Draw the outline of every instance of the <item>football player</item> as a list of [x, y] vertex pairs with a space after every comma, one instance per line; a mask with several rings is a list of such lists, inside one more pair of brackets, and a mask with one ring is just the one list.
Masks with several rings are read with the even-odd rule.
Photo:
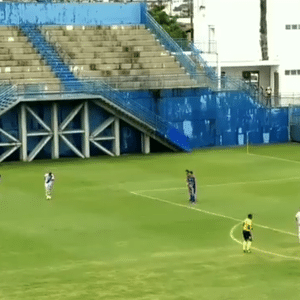
[[196, 202], [196, 179], [193, 173], [193, 171], [186, 170], [187, 176], [187, 180], [186, 178], [189, 194], [190, 198], [189, 200], [191, 204], [195, 204]]
[[252, 222], [252, 218], [253, 218], [252, 214], [248, 214], [248, 216], [243, 222], [243, 239], [244, 237], [243, 245], [243, 249], [244, 253], [249, 253], [251, 252], [250, 249], [252, 241], [252, 229], [253, 231]]
[[52, 196], [52, 191], [54, 183], [55, 178], [52, 172], [49, 172], [44, 175], [45, 184], [45, 188], [46, 198], [47, 200], [51, 200]]

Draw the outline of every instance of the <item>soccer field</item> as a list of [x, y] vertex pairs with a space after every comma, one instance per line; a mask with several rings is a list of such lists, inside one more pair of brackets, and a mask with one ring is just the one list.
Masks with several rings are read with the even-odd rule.
[[[248, 154], [246, 148], [208, 149], [191, 153], [136, 155], [113, 158], [105, 156], [86, 160], [72, 159], [37, 161], [30, 163], [13, 162], [1, 164], [0, 203], [0, 229], [1, 233], [0, 252], [1, 261], [0, 274], [0, 300], [7, 300], [48, 300], [71, 299], [90, 300], [94, 299], [117, 300], [137, 299], [141, 300], [266, 299], [300, 299], [300, 252], [295, 221], [295, 215], [300, 206], [300, 144], [284, 144], [270, 146], [250, 147]], [[242, 247], [241, 222], [249, 212], [253, 214], [254, 240], [251, 254], [243, 254]], [[185, 180], [185, 169], [193, 170], [197, 179], [199, 203], [192, 207], [188, 206], [188, 195]], [[53, 171], [56, 178], [52, 200], [46, 202], [44, 192], [44, 173]]]

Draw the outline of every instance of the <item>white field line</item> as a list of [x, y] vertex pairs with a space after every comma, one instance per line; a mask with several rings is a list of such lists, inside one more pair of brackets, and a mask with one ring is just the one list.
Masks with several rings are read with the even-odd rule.
[[[135, 192], [131, 192], [132, 194], [143, 197], [158, 201], [185, 208], [192, 209], [197, 211], [215, 216], [224, 218], [240, 222], [237, 224], [231, 229], [230, 234], [231, 239], [236, 242], [240, 244], [242, 244], [242, 242], [238, 240], [233, 236], [233, 232], [237, 226], [241, 226], [241, 223], [243, 220], [238, 219], [228, 216], [203, 210], [195, 207], [176, 203], [159, 198], [145, 195], [139, 194]], [[288, 256], [268, 251], [263, 250], [253, 247], [251, 248], [257, 251], [275, 256], [281, 257], [286, 259], [299, 260], [300, 260], [300, 257]], [[255, 223], [255, 226], [270, 230], [272, 231], [281, 233], [294, 236], [297, 236], [297, 234], [273, 228]]]
[[[290, 181], [295, 180], [299, 180], [300, 178], [300, 177], [290, 177], [288, 178], [270, 179], [262, 180], [248, 181], [240, 182], [222, 183], [218, 184], [204, 185], [200, 186], [200, 188], [211, 187], [227, 186], [234, 185], [256, 184], [259, 183], [278, 182]], [[154, 192], [158, 192], [176, 190], [181, 190], [188, 189], [185, 187], [179, 187], [175, 188], [170, 188], [154, 189], [142, 190], [138, 190], [130, 193], [135, 193]]]
[[298, 164], [300, 164], [300, 161], [286, 159], [272, 156], [257, 154], [251, 153], [247, 153], [247, 155], [258, 156], [258, 157], [262, 157], [270, 159], [280, 160], [281, 161], [290, 162]]
[[[275, 256], [281, 257], [286, 259], [299, 260], [300, 260], [300, 257], [290, 256], [288, 256], [272, 252], [259, 249], [255, 247], [252, 247], [252, 249], [256, 250], [256, 251]], [[242, 242], [236, 239], [233, 235], [234, 230], [238, 227], [236, 226], [240, 226], [240, 223], [239, 223], [232, 227], [232, 228], [230, 232], [230, 236], [232, 240], [242, 245]]]
[[[224, 218], [240, 222], [240, 223], [244, 221], [243, 220], [228, 216], [217, 213], [212, 212], [197, 208], [197, 207], [189, 205], [186, 205], [169, 201], [164, 199], [159, 198], [141, 194], [136, 192], [129, 192], [132, 194], [143, 197], [147, 198], [161, 202], [169, 204], [176, 206], [194, 210], [207, 214]], [[293, 233], [281, 230], [258, 224], [255, 223], [255, 227], [258, 227], [285, 234], [294, 236], [298, 236], [298, 235]]]

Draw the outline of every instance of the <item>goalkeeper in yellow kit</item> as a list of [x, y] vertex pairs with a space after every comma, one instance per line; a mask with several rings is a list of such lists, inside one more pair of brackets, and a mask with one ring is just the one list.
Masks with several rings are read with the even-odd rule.
[[252, 222], [252, 214], [249, 214], [247, 218], [243, 221], [243, 235], [244, 239], [243, 244], [243, 249], [244, 253], [249, 253], [251, 252], [250, 249], [252, 241], [252, 229], [253, 231]]

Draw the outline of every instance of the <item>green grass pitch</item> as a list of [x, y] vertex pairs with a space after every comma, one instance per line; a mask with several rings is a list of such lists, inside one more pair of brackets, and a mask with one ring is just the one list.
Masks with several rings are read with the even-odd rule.
[[[186, 154], [169, 154], [134, 155], [115, 158], [101, 157], [86, 160], [74, 159], [39, 161], [28, 163], [15, 162], [1, 164], [0, 203], [0, 300], [67, 300], [71, 299], [90, 300], [94, 299], [113, 300], [176, 300], [279, 299], [298, 300], [300, 293], [300, 245], [298, 241], [295, 215], [300, 206], [300, 146], [296, 143], [270, 146], [250, 147], [248, 155], [246, 148], [208, 149]], [[253, 213], [254, 237], [252, 254], [243, 254], [241, 242], [241, 221], [249, 213]], [[192, 208], [188, 206], [188, 197], [185, 182], [185, 169], [192, 169], [197, 177], [199, 203]], [[56, 175], [53, 200], [45, 201], [43, 175], [50, 170]]]

